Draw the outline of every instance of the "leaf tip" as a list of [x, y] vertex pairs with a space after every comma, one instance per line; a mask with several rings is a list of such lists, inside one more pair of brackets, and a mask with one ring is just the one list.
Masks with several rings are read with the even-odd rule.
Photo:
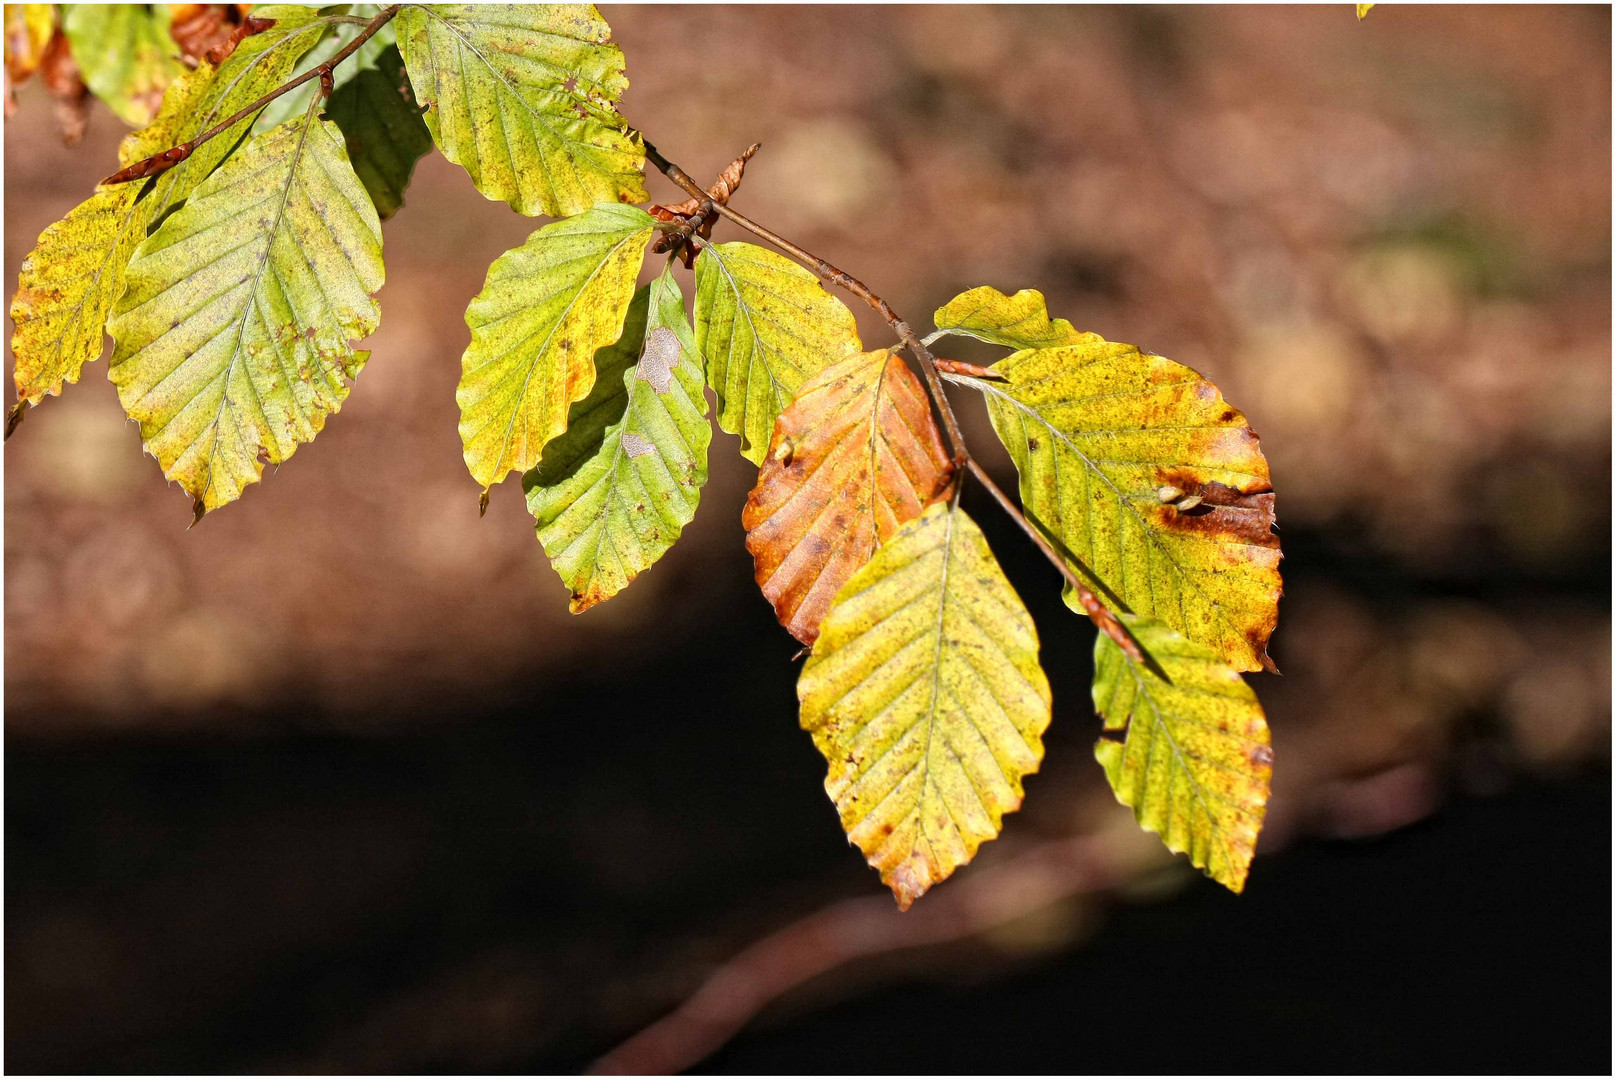
[[20, 399], [8, 413], [3, 437], [0, 441], [5, 441], [9, 439], [21, 423], [27, 411], [29, 404], [26, 399]]
[[485, 486], [482, 490], [479, 496], [479, 519], [485, 516], [489, 505], [490, 495], [491, 488]]

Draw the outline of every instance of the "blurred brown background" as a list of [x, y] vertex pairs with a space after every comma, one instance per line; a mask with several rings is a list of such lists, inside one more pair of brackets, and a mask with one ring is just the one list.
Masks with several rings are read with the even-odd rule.
[[[753, 472], [720, 434], [700, 511], [679, 546], [617, 600], [573, 618], [512, 481], [496, 490], [485, 520], [460, 456], [453, 391], [467, 334], [461, 316], [492, 259], [540, 225], [480, 196], [457, 166], [427, 157], [385, 235], [389, 272], [371, 361], [328, 430], [235, 504], [188, 531], [189, 502], [143, 454], [98, 360], [78, 386], [34, 411], [5, 450], [6, 1053], [12, 1071], [535, 1070], [581, 1068], [697, 991], [728, 957], [801, 917], [869, 944], [819, 972], [796, 937], [761, 955], [770, 993], [714, 993], [724, 1020], [668, 1029], [667, 1066], [692, 1063], [763, 1010], [705, 1069], [1609, 1071], [1611, 42], [1609, 8], [1381, 5], [1361, 24], [1345, 4], [1303, 8], [608, 7], [632, 80], [623, 111], [670, 157], [701, 178], [760, 140], [736, 206], [871, 284], [915, 325], [964, 287], [1041, 288], [1056, 315], [1207, 372], [1260, 430], [1279, 494], [1287, 587], [1273, 653], [1285, 676], [1254, 678], [1276, 734], [1275, 791], [1263, 849], [1244, 898], [1229, 898], [1138, 837], [1089, 756], [1088, 625], [1060, 607], [1054, 577], [984, 503], [971, 504], [1039, 623], [1057, 702], [1046, 765], [1002, 839], [901, 923], [838, 831], [812, 745], [795, 727], [793, 645], [753, 588], [738, 517]], [[107, 173], [123, 128], [99, 105], [81, 147], [59, 145], [44, 91], [30, 83], [5, 131], [6, 289], [36, 237]], [[1013, 478], [978, 403], [960, 396], [969, 438], [1003, 483]], [[867, 342], [890, 337], [859, 309]]]

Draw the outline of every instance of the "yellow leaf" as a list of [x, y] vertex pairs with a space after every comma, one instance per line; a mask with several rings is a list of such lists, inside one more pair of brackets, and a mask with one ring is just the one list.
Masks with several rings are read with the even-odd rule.
[[536, 230], [523, 245], [504, 253], [491, 264], [485, 285], [464, 314], [473, 338], [462, 359], [462, 373], [455, 397], [461, 409], [460, 431], [468, 470], [485, 489], [515, 470], [521, 473], [538, 463], [546, 444], [566, 429], [569, 407], [589, 394], [596, 380], [595, 351], [619, 340], [654, 220], [639, 208], [609, 203]]
[[1043, 755], [1041, 736], [1050, 719], [1050, 688], [1038, 661], [1038, 638], [1030, 616], [999, 567], [979, 529], [962, 510], [939, 502], [898, 531], [839, 592], [798, 682], [802, 724], [830, 765], [825, 788], [839, 811], [844, 828], [904, 907], [972, 858], [981, 843], [999, 834], [1002, 815], [1020, 807], [1023, 777], [1037, 770]]
[[1268, 728], [1256, 697], [1243, 678], [1211, 649], [1194, 644], [1156, 620], [1122, 617], [1158, 670], [1134, 662], [1106, 635], [1096, 637], [1093, 697], [1106, 731], [1094, 749], [1120, 802], [1132, 807], [1141, 826], [1160, 835], [1170, 851], [1188, 853], [1193, 864], [1236, 893], [1243, 889], [1265, 812], [1273, 759]]
[[[1162, 620], [1194, 641], [1211, 646], [1242, 671], [1272, 666], [1266, 654], [1281, 592], [1279, 540], [1273, 532], [1273, 497], [1267, 463], [1243, 415], [1225, 402], [1217, 388], [1193, 370], [1159, 356], [1091, 336], [1081, 344], [1020, 351], [993, 365], [997, 380], [947, 375], [984, 393], [994, 427], [1019, 468], [1021, 500], [1028, 514], [1065, 548], [1072, 567], [1113, 607]], [[1078, 607], [1069, 589], [1067, 604]]]
[[1024, 289], [1009, 297], [989, 286], [983, 286], [963, 292], [934, 313], [934, 323], [940, 332], [964, 335], [1015, 349], [1039, 348], [1094, 343], [1102, 340], [1097, 334], [1076, 331], [1067, 320], [1049, 318], [1043, 295], [1036, 290]]
[[741, 436], [741, 454], [755, 464], [762, 464], [776, 419], [806, 379], [861, 348], [854, 317], [840, 301], [823, 290], [813, 273], [779, 255], [751, 244], [736, 242], [705, 246], [696, 261], [695, 335], [707, 364], [707, 380], [717, 396], [720, 429]]
[[1357, 19], [1362, 20], [1376, 4], [1372, 3], [1361, 3], [1355, 5], [1356, 9]]
[[747, 546], [755, 560], [757, 581], [782, 623], [798, 639], [812, 645], [826, 611], [843, 584], [903, 525], [944, 494], [952, 471], [919, 379], [888, 349], [853, 356], [829, 367], [802, 385], [791, 405], [778, 416], [770, 449], [743, 515]]

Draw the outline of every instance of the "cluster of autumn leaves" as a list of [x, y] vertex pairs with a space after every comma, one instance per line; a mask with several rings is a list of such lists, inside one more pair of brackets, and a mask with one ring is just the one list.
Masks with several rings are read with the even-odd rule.
[[[749, 242], [712, 243], [699, 203], [643, 210], [645, 144], [614, 108], [627, 80], [605, 21], [588, 5], [406, 5], [334, 73], [329, 100], [311, 80], [146, 181], [104, 186], [45, 233], [23, 266], [13, 307], [18, 411], [62, 390], [114, 338], [109, 374], [147, 449], [204, 513], [230, 502], [322, 429], [369, 356], [352, 344], [376, 330], [383, 270], [380, 221], [399, 207], [415, 161], [435, 144], [490, 198], [558, 218], [497, 259], [465, 315], [470, 334], [456, 396], [466, 465], [483, 491], [518, 473], [544, 550], [581, 611], [616, 594], [663, 556], [693, 517], [706, 479], [713, 418], [760, 471], [742, 517], [761, 588], [788, 630], [812, 649], [799, 680], [802, 722], [829, 763], [827, 786], [847, 832], [906, 906], [996, 835], [1040, 761], [1052, 703], [1032, 619], [957, 497], [961, 486], [922, 385], [898, 354], [861, 343], [851, 312], [798, 263]], [[1272, 757], [1261, 709], [1240, 673], [1265, 666], [1280, 588], [1269, 471], [1246, 421], [1195, 371], [1050, 319], [1040, 294], [979, 288], [937, 310], [934, 336], [969, 335], [1009, 351], [988, 370], [951, 366], [947, 378], [984, 396], [995, 430], [1017, 465], [1025, 513], [1127, 628], [1143, 659], [1098, 636], [1094, 698], [1105, 724], [1095, 755], [1138, 820], [1231, 889], [1243, 886], [1267, 796]], [[354, 42], [377, 8], [256, 8], [204, 56], [177, 65], [156, 102], [133, 76], [100, 96], [155, 108], [119, 151], [124, 167], [189, 140]], [[696, 259], [689, 302], [668, 265], [640, 287], [646, 249], [665, 250], [669, 225], [683, 225]], [[152, 24], [97, 27], [135, 56], [164, 16], [140, 7]], [[720, 203], [739, 185], [744, 157], [719, 182]]]

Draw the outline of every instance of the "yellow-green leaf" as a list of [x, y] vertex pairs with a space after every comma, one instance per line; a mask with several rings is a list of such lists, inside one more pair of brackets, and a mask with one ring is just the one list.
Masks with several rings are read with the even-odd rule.
[[1255, 694], [1240, 675], [1211, 649], [1192, 643], [1157, 620], [1121, 616], [1159, 672], [1134, 662], [1104, 633], [1096, 637], [1093, 697], [1105, 730], [1094, 750], [1120, 802], [1131, 807], [1142, 827], [1159, 834], [1170, 851], [1188, 853], [1193, 864], [1236, 893], [1243, 889], [1265, 812], [1273, 760], [1268, 728]]
[[643, 144], [614, 108], [627, 83], [621, 49], [609, 42], [610, 27], [591, 4], [469, 4], [406, 6], [395, 19], [397, 41], [432, 135], [448, 159], [462, 166], [485, 197], [504, 201], [524, 215], [570, 216], [602, 202], [645, 201]]
[[1194, 641], [1211, 646], [1241, 671], [1270, 666], [1265, 647], [1275, 625], [1281, 588], [1279, 540], [1273, 531], [1273, 496], [1267, 464], [1243, 415], [1225, 402], [1216, 387], [1192, 370], [1170, 360], [1096, 338], [1082, 344], [1018, 352], [993, 365], [1001, 380], [948, 376], [984, 393], [995, 429], [1018, 467], [1023, 508], [1064, 548], [1073, 566], [1112, 607], [1159, 618]]
[[139, 422], [146, 449], [195, 499], [198, 513], [226, 504], [259, 479], [264, 461], [279, 464], [322, 429], [326, 416], [338, 410], [368, 353], [355, 351], [350, 343], [375, 331], [380, 313], [372, 295], [383, 283], [380, 222], [348, 161], [339, 129], [312, 112], [256, 137], [192, 192], [189, 199], [135, 253], [111, 328], [116, 344], [110, 373], [128, 415]]
[[1024, 289], [1009, 297], [988, 285], [960, 294], [934, 313], [934, 323], [940, 333], [964, 335], [1019, 350], [1096, 343], [1102, 340], [1098, 335], [1077, 331], [1064, 319], [1050, 320], [1043, 295], [1036, 290]]
[[683, 299], [670, 267], [649, 288], [649, 316], [636, 365], [615, 375], [626, 399], [615, 423], [605, 429], [596, 452], [560, 471], [551, 467], [551, 457], [524, 478], [539, 537], [558, 574], [572, 592], [571, 609], [576, 614], [618, 593], [670, 549], [694, 514], [707, 474], [707, 449], [711, 439], [702, 374]]
[[718, 423], [725, 432], [740, 435], [742, 455], [760, 465], [766, 453], [776, 417], [789, 404], [802, 382], [830, 365], [862, 349], [853, 315], [839, 300], [822, 290], [814, 274], [778, 254], [745, 242], [705, 245], [696, 261], [695, 334], [706, 363], [707, 379], [718, 399]]
[[[339, 90], [349, 82], [374, 69], [382, 53], [395, 46], [394, 22], [386, 23], [352, 54], [332, 70], [333, 86]], [[304, 113], [313, 96], [321, 92], [318, 79], [310, 81], [270, 102], [257, 116], [253, 129], [256, 134]], [[324, 63], [366, 29], [362, 23], [339, 22], [328, 25], [325, 35], [299, 61], [294, 70], [298, 76]], [[382, 10], [379, 4], [347, 4], [347, 16], [369, 20]]]
[[145, 126], [155, 117], [166, 87], [186, 71], [178, 58], [179, 51], [169, 35], [169, 10], [165, 4], [64, 4], [63, 28], [85, 84], [121, 119], [134, 126]]
[[1372, 3], [1361, 3], [1355, 5], [1356, 9], [1357, 19], [1362, 20], [1376, 4]]
[[536, 465], [546, 444], [565, 429], [570, 405], [588, 395], [595, 382], [595, 351], [618, 340], [655, 219], [639, 208], [609, 203], [536, 230], [523, 245], [506, 252], [491, 264], [484, 287], [464, 315], [472, 334], [456, 396], [461, 412], [460, 431], [469, 472], [486, 489], [513, 470], [524, 471]]
[[328, 115], [343, 130], [355, 171], [365, 185], [381, 218], [386, 220], [402, 205], [403, 195], [418, 160], [432, 149], [431, 137], [415, 105], [397, 50], [389, 46], [376, 57], [371, 66], [360, 69], [352, 79], [337, 87], [328, 104]]
[[[192, 83], [187, 89], [187, 108], [176, 124], [169, 146], [185, 142], [244, 108], [287, 81], [300, 58], [320, 40], [330, 26], [330, 19], [319, 17], [313, 9], [288, 5], [255, 7], [253, 16], [275, 21], [269, 29], [243, 38], [235, 50], [210, 76], [211, 65], [205, 62], [181, 83]], [[250, 115], [201, 145], [188, 158], [159, 175], [149, 196], [155, 200], [157, 216], [186, 199], [230, 154], [255, 120]], [[167, 147], [159, 144], [147, 152], [153, 154]]]
[[899, 530], [843, 588], [826, 617], [798, 684], [802, 724], [830, 765], [825, 788], [840, 812], [842, 825], [904, 907], [972, 858], [981, 843], [999, 834], [1002, 815], [1020, 807], [1023, 777], [1037, 770], [1043, 754], [1041, 737], [1050, 719], [1050, 691], [1038, 659], [1038, 638], [1031, 618], [1000, 568], [979, 529], [961, 509], [938, 503]]

